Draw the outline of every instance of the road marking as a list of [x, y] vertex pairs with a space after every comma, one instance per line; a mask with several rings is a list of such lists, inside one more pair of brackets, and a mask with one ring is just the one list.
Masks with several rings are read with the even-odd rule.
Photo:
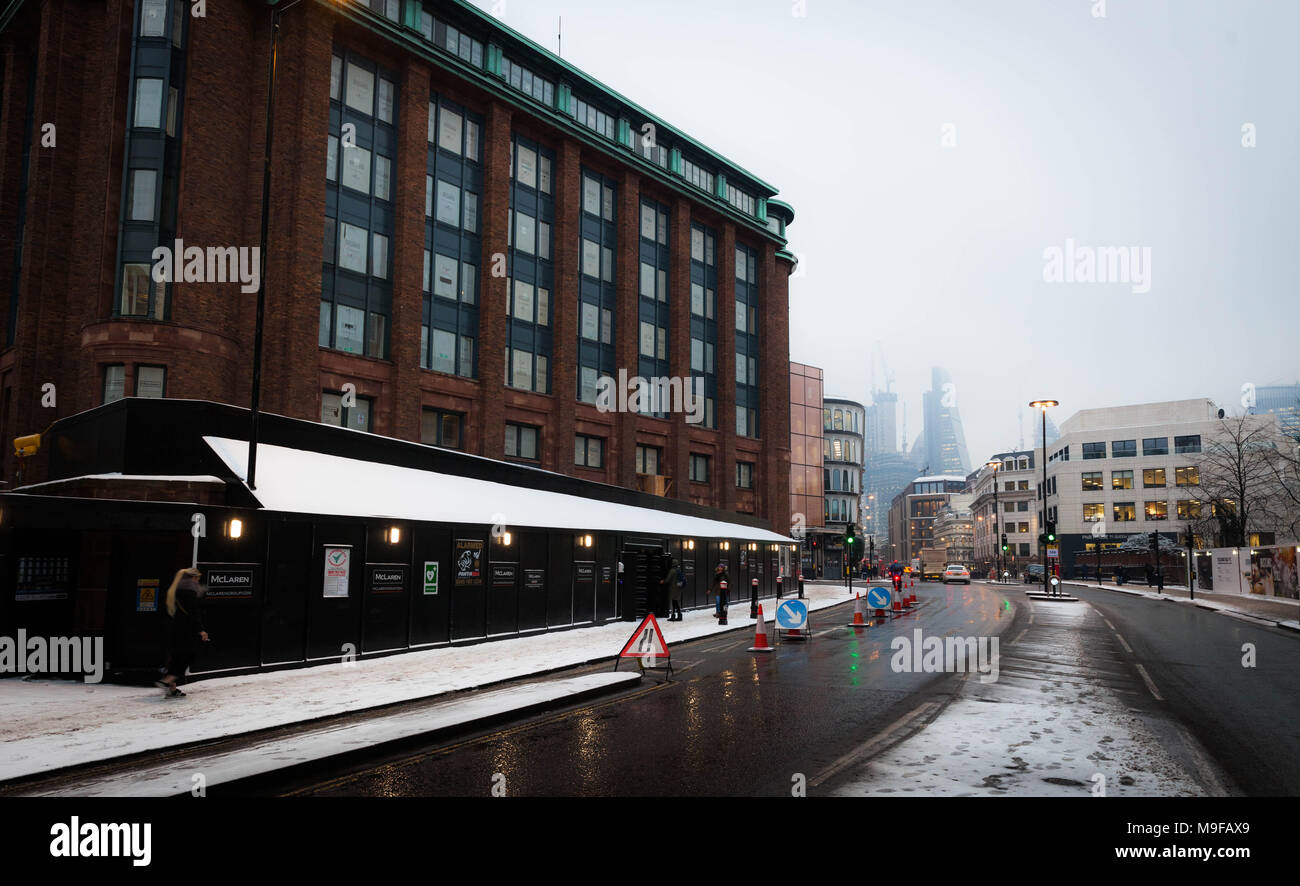
[[885, 729], [837, 760], [807, 783], [811, 787], [818, 786], [837, 773], [863, 757], [871, 755], [888, 744], [891, 736], [922, 716], [932, 712], [940, 706], [940, 701], [927, 701], [897, 720]]
[[1157, 701], [1163, 699], [1147, 671], [1142, 664], [1137, 663], [1136, 666], [1148, 689]]
[[1027, 632], [1029, 628], [1025, 628], [1013, 639], [1009, 645], [1017, 645], [1020, 640]]
[[1120, 642], [1124, 648], [1129, 654], [1133, 654], [1133, 650], [1118, 631], [1115, 631], [1115, 636]]

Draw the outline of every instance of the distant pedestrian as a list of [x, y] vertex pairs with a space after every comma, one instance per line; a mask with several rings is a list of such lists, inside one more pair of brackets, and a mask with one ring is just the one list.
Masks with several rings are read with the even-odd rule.
[[1115, 572], [1116, 585], [1123, 585], [1126, 580], [1126, 570], [1124, 566], [1117, 566]]
[[1153, 569], [1149, 564], [1145, 568], [1146, 580], [1149, 588], [1154, 585], [1155, 574]]
[[675, 559], [670, 558], [668, 571], [660, 583], [667, 588], [669, 603], [669, 621], [682, 621], [681, 598], [682, 594], [680, 569]]
[[164, 690], [165, 698], [176, 698], [186, 696], [176, 685], [184, 681], [186, 673], [195, 660], [195, 643], [208, 642], [209, 637], [202, 623], [201, 604], [202, 590], [198, 580], [200, 575], [198, 569], [184, 568], [177, 572], [166, 592], [165, 606], [171, 621], [169, 633], [168, 658], [163, 678], [155, 683]]
[[719, 562], [716, 567], [710, 583], [710, 593], [715, 596], [715, 617], [725, 622], [726, 617], [728, 588], [723, 586], [727, 583], [727, 566], [725, 562]]

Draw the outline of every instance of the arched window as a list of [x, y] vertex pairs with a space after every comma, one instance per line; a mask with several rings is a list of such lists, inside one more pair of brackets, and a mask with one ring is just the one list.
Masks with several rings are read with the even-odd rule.
[[833, 413], [833, 430], [843, 430], [844, 423], [843, 420], [843, 411], [837, 407]]

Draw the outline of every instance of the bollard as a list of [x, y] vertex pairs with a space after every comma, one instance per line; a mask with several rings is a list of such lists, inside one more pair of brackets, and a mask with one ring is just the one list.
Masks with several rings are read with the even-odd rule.
[[779, 600], [782, 596], [783, 586], [783, 576], [778, 575], [776, 585], [776, 596]]
[[759, 593], [758, 584], [758, 580], [756, 577], [751, 579], [751, 607], [750, 618], [757, 618], [758, 614], [758, 597]]
[[798, 591], [799, 599], [804, 599], [804, 578], [801, 573], [798, 578]]
[[728, 624], [727, 617], [727, 599], [729, 586], [727, 580], [723, 580], [719, 582], [718, 619], [718, 624], [723, 625]]

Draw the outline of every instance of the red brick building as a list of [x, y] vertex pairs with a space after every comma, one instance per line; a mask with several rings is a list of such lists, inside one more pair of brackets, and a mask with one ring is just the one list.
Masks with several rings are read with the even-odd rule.
[[[786, 225], [794, 216], [772, 187], [465, 2], [305, 0], [284, 12], [279, 38], [268, 239], [262, 409], [287, 416], [332, 422], [757, 516], [782, 533], [790, 526], [790, 390]], [[0, 430], [7, 441], [123, 395], [202, 399], [242, 405], [250, 402], [256, 296], [231, 256], [259, 245], [271, 11], [263, 0], [209, 3], [200, 19], [183, 0], [28, 0], [5, 5], [0, 33], [0, 223], [13, 234], [0, 240]], [[691, 380], [706, 397], [699, 424], [670, 407], [653, 414], [601, 410], [597, 383], [620, 373]], [[202, 279], [157, 279], [154, 249], [180, 241], [205, 252]], [[2, 480], [13, 489], [20, 464], [6, 444]], [[23, 483], [44, 480], [43, 454], [25, 463]]]

